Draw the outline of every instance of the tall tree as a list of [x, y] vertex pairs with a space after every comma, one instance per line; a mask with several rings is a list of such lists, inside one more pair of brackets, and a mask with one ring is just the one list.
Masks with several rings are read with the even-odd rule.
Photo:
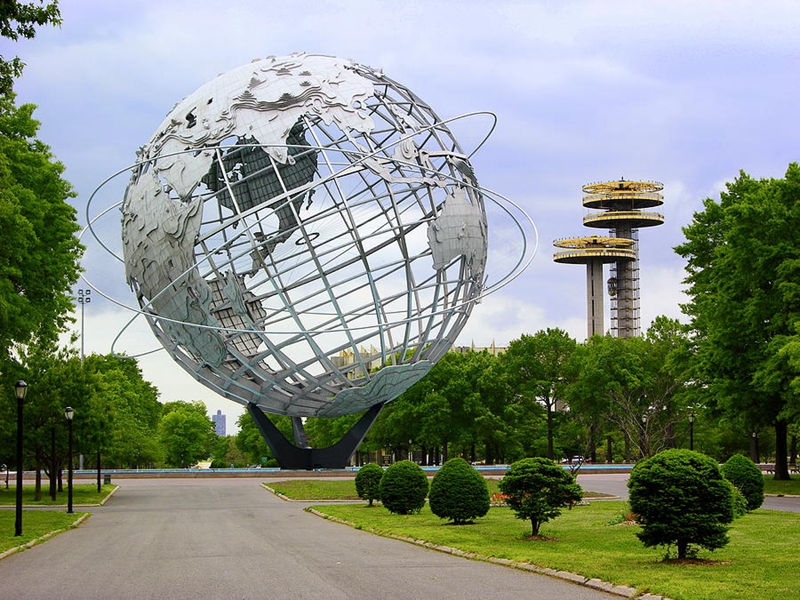
[[191, 403], [172, 403], [177, 405], [163, 416], [159, 425], [159, 438], [164, 450], [167, 464], [183, 468], [189, 466], [199, 460], [206, 458], [210, 455], [215, 435], [212, 421], [207, 417], [204, 409], [202, 415]]
[[162, 406], [158, 399], [158, 390], [143, 378], [136, 360], [128, 357], [92, 354], [84, 360], [87, 371], [97, 374], [98, 379], [96, 397], [99, 414], [105, 414], [104, 422], [93, 448], [88, 448], [87, 452], [102, 450], [104, 465], [136, 468], [158, 462], [162, 455], [157, 436], [157, 429], [162, 413]]
[[0, 353], [0, 360], [8, 358], [14, 344], [28, 344], [33, 337], [53, 341], [67, 324], [72, 303], [70, 296], [70, 288], [77, 280], [82, 249], [75, 235], [78, 230], [74, 208], [66, 200], [74, 196], [70, 184], [61, 177], [64, 167], [53, 159], [48, 147], [35, 138], [39, 123], [32, 118], [33, 105], [14, 106], [11, 98], [0, 97]]
[[570, 387], [567, 393], [573, 413], [588, 415], [594, 428], [616, 426], [621, 430], [639, 458], [645, 458], [674, 445], [674, 426], [684, 415], [682, 390], [687, 377], [686, 356], [688, 352], [688, 341], [678, 321], [659, 316], [648, 330], [645, 338], [614, 338], [607, 336], [593, 336], [575, 355]]
[[776, 439], [776, 479], [788, 479], [787, 454], [787, 427], [800, 411], [797, 387], [791, 384], [799, 371], [791, 359], [791, 344], [800, 315], [800, 213], [800, 167], [794, 162], [788, 168], [784, 179], [754, 179], [743, 172], [720, 195], [719, 200], [707, 198], [702, 211], [695, 213], [691, 224], [684, 228], [685, 242], [675, 249], [686, 261], [689, 302], [682, 307], [690, 317], [696, 340], [699, 371], [710, 390], [713, 401], [730, 413], [745, 415], [754, 431], [766, 423], [774, 427]]
[[529, 396], [542, 405], [546, 412], [547, 440], [547, 458], [554, 459], [553, 432], [553, 416], [559, 402], [564, 403], [564, 391], [567, 384], [567, 368], [568, 362], [577, 344], [564, 330], [547, 328], [532, 335], [524, 334], [518, 339], [512, 341], [508, 349], [500, 358], [501, 364], [505, 367], [511, 385], [515, 392]]

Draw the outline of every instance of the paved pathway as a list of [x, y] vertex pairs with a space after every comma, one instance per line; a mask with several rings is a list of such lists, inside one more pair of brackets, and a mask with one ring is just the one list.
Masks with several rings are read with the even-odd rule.
[[608, 600], [613, 596], [547, 577], [439, 553], [334, 524], [303, 512], [303, 504], [282, 502], [260, 487], [257, 479], [163, 479], [159, 480], [127, 480], [106, 507], [92, 509], [95, 514], [79, 528], [60, 535], [46, 543], [0, 561], [0, 597], [16, 599], [202, 599], [410, 599], [462, 600], [471, 598], [507, 600], [547, 599]]

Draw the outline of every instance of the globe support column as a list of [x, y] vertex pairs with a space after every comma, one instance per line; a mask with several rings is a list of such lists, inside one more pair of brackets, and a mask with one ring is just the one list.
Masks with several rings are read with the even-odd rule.
[[332, 469], [340, 469], [345, 468], [349, 459], [363, 439], [382, 409], [383, 403], [373, 405], [362, 417], [343, 437], [338, 443], [330, 447], [321, 449], [309, 448], [302, 448], [290, 443], [257, 405], [251, 402], [246, 405], [249, 412], [278, 462], [281, 469], [295, 470]]

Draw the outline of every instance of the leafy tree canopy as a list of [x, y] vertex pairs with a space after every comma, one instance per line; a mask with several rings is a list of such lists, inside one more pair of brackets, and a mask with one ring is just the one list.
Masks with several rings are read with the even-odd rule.
[[212, 421], [205, 416], [205, 410], [201, 415], [194, 405], [187, 403], [182, 403], [162, 417], [159, 427], [159, 438], [164, 450], [167, 464], [180, 467], [186, 467], [209, 456], [215, 436]]
[[517, 518], [531, 521], [532, 535], [537, 535], [542, 524], [560, 515], [562, 508], [580, 500], [582, 496], [582, 490], [571, 475], [551, 460], [537, 457], [523, 459], [512, 464], [499, 485], [501, 492], [507, 496], [509, 505]]
[[79, 230], [74, 209], [67, 202], [74, 194], [69, 183], [61, 177], [64, 167], [54, 160], [48, 147], [35, 138], [39, 123], [32, 118], [33, 105], [14, 106], [12, 97], [0, 97], [0, 233], [0, 348], [1, 358], [8, 358], [13, 344], [28, 344], [33, 337], [52, 342], [65, 327], [72, 304], [69, 289], [77, 281], [82, 248], [74, 234]]
[[[36, 35], [36, 26], [47, 25], [61, 25], [61, 18], [57, 0], [46, 3], [42, 1], [25, 3], [12, 0], [1, 0], [0, 5], [0, 36], [16, 41], [21, 37], [31, 39]], [[7, 95], [12, 91], [13, 79], [21, 76], [24, 64], [18, 56], [8, 60], [0, 55], [0, 95]]]
[[800, 319], [800, 204], [800, 167], [794, 162], [788, 168], [784, 179], [753, 179], [743, 171], [720, 195], [719, 200], [705, 199], [703, 211], [695, 213], [692, 223], [684, 228], [685, 242], [675, 249], [686, 261], [689, 302], [682, 308], [691, 318], [697, 346], [697, 371], [709, 388], [710, 400], [729, 413], [746, 415], [754, 430], [763, 424], [773, 424], [776, 432], [776, 479], [788, 479], [786, 443], [787, 426], [800, 412], [800, 396], [793, 382], [798, 373], [796, 361], [792, 359], [792, 344], [796, 339], [796, 325]]

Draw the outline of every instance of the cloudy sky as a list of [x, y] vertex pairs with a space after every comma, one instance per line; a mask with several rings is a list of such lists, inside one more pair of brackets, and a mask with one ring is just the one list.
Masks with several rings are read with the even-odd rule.
[[[28, 65], [16, 88], [20, 102], [37, 103], [40, 135], [66, 167], [66, 176], [74, 185], [82, 224], [88, 196], [104, 179], [133, 162], [136, 149], [145, 142], [177, 101], [220, 73], [259, 57], [302, 51], [340, 56], [379, 68], [413, 90], [444, 118], [478, 110], [492, 110], [500, 120], [493, 136], [472, 160], [481, 184], [518, 202], [535, 221], [541, 236], [538, 256], [522, 277], [478, 306], [458, 343], [505, 344], [522, 333], [561, 326], [578, 339], [585, 338], [585, 275], [582, 267], [552, 263], [552, 239], [592, 232], [582, 227], [581, 185], [616, 178], [656, 180], [665, 184], [664, 226], [640, 231], [642, 325], [659, 314], [680, 317], [682, 262], [672, 250], [703, 198], [714, 196], [742, 169], [756, 177], [782, 177], [789, 162], [798, 160], [800, 77], [800, 5], [791, 1], [627, 1], [575, 2], [319, 0], [267, 1], [164, 0], [152, 1], [61, 0], [63, 27], [42, 29], [32, 41], [0, 43], [3, 56], [18, 54]], [[203, 399], [212, 413], [220, 408], [232, 422], [242, 409], [198, 385], [162, 352], [141, 359], [145, 373], [162, 391], [162, 401]], [[133, 315], [95, 295], [86, 312], [86, 351], [108, 352], [115, 335]], [[132, 302], [118, 263], [92, 246], [83, 261], [88, 279], [124, 302]], [[158, 347], [153, 336], [136, 322], [116, 346], [129, 354]], [[114, 215], [107, 229], [118, 225]]]

